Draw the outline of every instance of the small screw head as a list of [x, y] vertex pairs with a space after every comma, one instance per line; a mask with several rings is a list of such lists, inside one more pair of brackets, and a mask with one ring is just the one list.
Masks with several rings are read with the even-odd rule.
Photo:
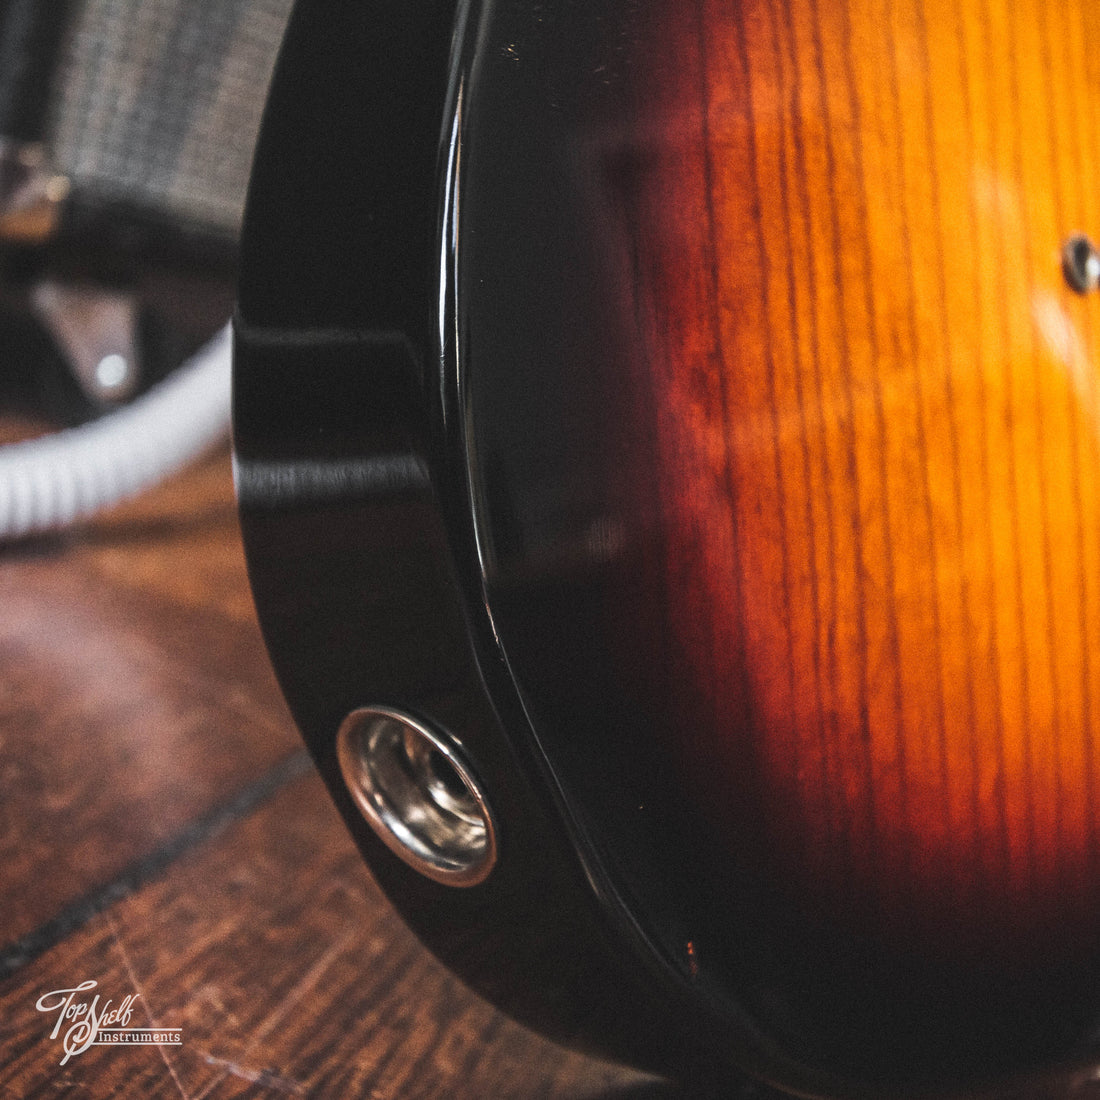
[[1062, 251], [1062, 259], [1063, 271], [1068, 284], [1076, 292], [1083, 295], [1091, 292], [1100, 287], [1100, 255], [1089, 238], [1082, 234], [1075, 234], [1066, 241]]

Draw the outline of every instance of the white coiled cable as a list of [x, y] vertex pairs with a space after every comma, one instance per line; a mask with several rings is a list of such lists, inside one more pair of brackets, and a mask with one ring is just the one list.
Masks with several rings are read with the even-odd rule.
[[155, 484], [179, 470], [228, 435], [230, 423], [230, 330], [228, 326], [174, 373], [132, 403], [96, 421], [41, 438], [0, 447], [0, 541], [57, 530], [111, 506]]

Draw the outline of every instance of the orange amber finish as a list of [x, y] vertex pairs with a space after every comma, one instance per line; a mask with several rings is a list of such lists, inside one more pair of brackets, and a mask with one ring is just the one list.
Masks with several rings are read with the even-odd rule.
[[795, 886], [878, 915], [886, 932], [923, 927], [977, 941], [993, 930], [1015, 936], [1094, 917], [1100, 879], [1100, 646], [1100, 294], [1078, 297], [1064, 282], [1059, 250], [1075, 230], [1100, 236], [1100, 7], [1087, 0], [692, 0], [660, 46], [667, 63], [649, 93], [659, 103], [637, 138], [645, 154], [638, 296], [654, 379], [666, 588], [688, 725], [680, 753], [705, 786], [712, 818], [739, 829], [747, 817]]

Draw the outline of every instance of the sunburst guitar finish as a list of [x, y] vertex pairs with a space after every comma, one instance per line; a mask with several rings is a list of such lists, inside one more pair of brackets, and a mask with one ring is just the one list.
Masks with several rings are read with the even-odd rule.
[[1100, 879], [1097, 787], [1100, 734], [1100, 414], [1097, 368], [1100, 298], [1072, 291], [1063, 273], [1062, 245], [1076, 233], [1100, 230], [1100, 194], [1093, 184], [1100, 150], [1100, 13], [1073, 1], [693, 2], [663, 31], [665, 59], [641, 141], [652, 159], [641, 188], [637, 300], [650, 356], [670, 632], [689, 714], [679, 755], [704, 788], [710, 814], [737, 833], [741, 806], [762, 817], [771, 856], [807, 894], [855, 914], [887, 938], [918, 939], [991, 956], [1044, 935], [1056, 953], [1095, 926]]

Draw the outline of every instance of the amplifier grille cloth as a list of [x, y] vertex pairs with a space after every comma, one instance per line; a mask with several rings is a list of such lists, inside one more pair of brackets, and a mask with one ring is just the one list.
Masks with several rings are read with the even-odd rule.
[[151, 210], [228, 236], [238, 233], [253, 150], [269, 78], [293, 0], [79, 0], [62, 50], [49, 122], [47, 143], [54, 167], [69, 176], [78, 190], [106, 202]]

